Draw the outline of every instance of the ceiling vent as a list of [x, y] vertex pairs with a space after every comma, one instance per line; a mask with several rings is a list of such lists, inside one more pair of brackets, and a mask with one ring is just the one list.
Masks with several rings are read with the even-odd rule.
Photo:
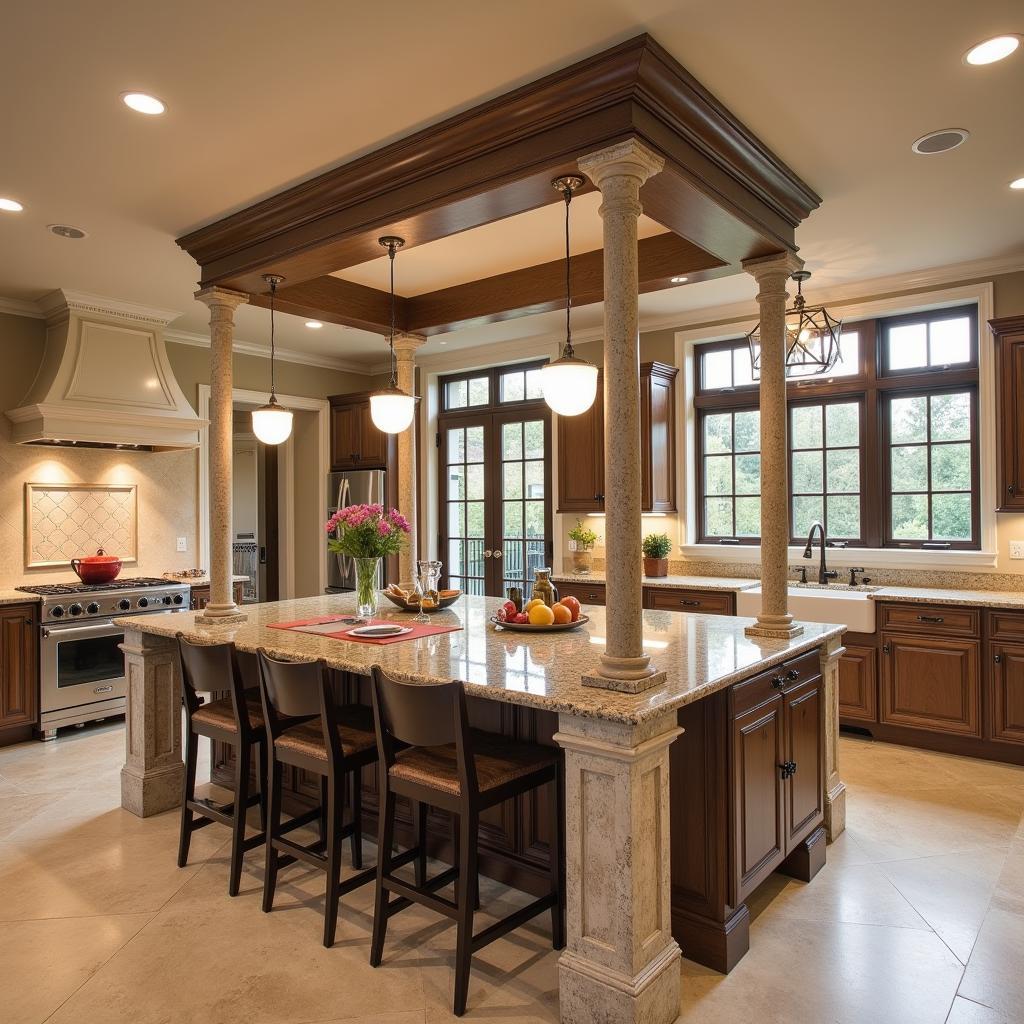
[[933, 155], [948, 152], [960, 146], [970, 137], [967, 130], [954, 128], [935, 131], [918, 138], [912, 145], [912, 150], [919, 155]]

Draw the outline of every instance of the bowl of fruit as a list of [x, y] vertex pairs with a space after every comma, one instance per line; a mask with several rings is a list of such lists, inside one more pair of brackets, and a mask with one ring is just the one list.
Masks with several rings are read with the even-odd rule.
[[523, 606], [521, 610], [511, 601], [506, 601], [491, 619], [496, 628], [522, 632], [560, 632], [572, 630], [580, 627], [589, 621], [588, 616], [582, 614], [579, 602], [575, 597], [567, 597], [548, 607], [540, 598], [535, 598]]
[[430, 599], [423, 603], [422, 610], [420, 595], [414, 591], [407, 591], [397, 585], [393, 584], [381, 592], [386, 598], [403, 611], [412, 612], [425, 612], [432, 613], [446, 608], [453, 604], [462, 594], [461, 590], [439, 590], [436, 602]]

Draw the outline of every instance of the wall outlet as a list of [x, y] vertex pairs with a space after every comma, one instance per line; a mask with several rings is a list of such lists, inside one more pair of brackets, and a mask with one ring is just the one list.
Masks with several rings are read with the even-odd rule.
[[[176, 548], [177, 552], [187, 552], [187, 537], [177, 537], [177, 544]], [[1023, 553], [1020, 557], [1024, 557]]]
[[1018, 540], [1015, 541], [1011, 540], [1009, 545], [1010, 555], [1010, 559], [1024, 559], [1024, 541]]

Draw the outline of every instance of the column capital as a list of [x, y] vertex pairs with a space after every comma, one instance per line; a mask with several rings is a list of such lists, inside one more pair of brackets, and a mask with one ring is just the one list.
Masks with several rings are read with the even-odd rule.
[[587, 155], [578, 160], [578, 166], [581, 172], [588, 176], [600, 190], [603, 181], [615, 176], [630, 176], [638, 179], [640, 186], [664, 167], [665, 159], [634, 137]]
[[753, 276], [759, 285], [777, 276], [784, 282], [790, 278], [793, 273], [803, 269], [805, 262], [794, 253], [786, 251], [742, 261], [741, 265], [743, 270]]
[[410, 334], [404, 334], [394, 338], [394, 347], [396, 355], [400, 357], [404, 356], [413, 357], [416, 351], [424, 345], [427, 340], [425, 336]]
[[215, 307], [226, 307], [232, 310], [241, 305], [249, 302], [249, 294], [216, 286], [209, 286], [198, 289], [194, 294], [195, 299], [207, 305], [211, 310]]

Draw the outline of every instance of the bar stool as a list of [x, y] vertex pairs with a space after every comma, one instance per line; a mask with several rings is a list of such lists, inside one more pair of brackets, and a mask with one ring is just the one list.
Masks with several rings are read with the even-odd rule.
[[[262, 648], [258, 653], [260, 682], [268, 739], [268, 819], [265, 874], [262, 910], [271, 912], [279, 868], [301, 860], [327, 873], [323, 945], [330, 948], [335, 939], [340, 897], [375, 878], [375, 869], [362, 870], [361, 768], [378, 760], [370, 708], [340, 705], [335, 698], [327, 668], [322, 661], [290, 662], [271, 659]], [[289, 765], [321, 776], [321, 807], [282, 823], [282, 766]], [[306, 846], [288, 837], [289, 832], [320, 819], [320, 841]], [[350, 838], [352, 863], [358, 873], [341, 882], [341, 851], [344, 838]], [[352, 813], [349, 825], [342, 825], [346, 784], [352, 792]]]
[[[233, 644], [196, 645], [190, 642], [179, 631], [177, 638], [187, 725], [184, 754], [185, 770], [178, 858], [178, 867], [186, 866], [192, 833], [214, 822], [229, 826], [233, 832], [228, 892], [233, 897], [238, 894], [244, 853], [263, 843], [266, 824], [263, 760], [256, 749], [264, 742], [264, 721], [256, 679], [255, 656], [236, 651]], [[233, 803], [220, 805], [208, 799], [195, 799], [195, 785], [199, 736], [233, 745], [236, 753]], [[245, 837], [247, 809], [259, 804], [261, 831], [250, 839]], [[198, 693], [228, 690], [231, 696], [205, 703]], [[250, 775], [254, 753], [256, 757], [258, 793], [249, 795]]]
[[[458, 681], [439, 685], [408, 684], [389, 678], [377, 665], [372, 668], [372, 694], [380, 769], [379, 832], [374, 921], [370, 963], [375, 967], [381, 963], [388, 919], [415, 902], [457, 921], [457, 939], [454, 1012], [458, 1017], [465, 1013], [472, 953], [550, 908], [554, 949], [565, 946], [565, 920], [562, 893], [562, 852], [563, 782], [557, 749], [517, 742], [469, 729], [464, 688]], [[490, 806], [550, 783], [552, 790], [550, 805], [550, 892], [474, 935], [473, 931], [478, 857], [479, 814]], [[458, 816], [457, 865], [427, 881], [419, 869], [413, 885], [394, 876], [393, 870], [412, 855], [423, 859], [425, 805], [447, 810]], [[395, 859], [392, 855], [395, 826], [395, 805], [398, 794], [413, 800], [418, 847]], [[455, 879], [456, 900], [444, 899], [435, 892]]]

